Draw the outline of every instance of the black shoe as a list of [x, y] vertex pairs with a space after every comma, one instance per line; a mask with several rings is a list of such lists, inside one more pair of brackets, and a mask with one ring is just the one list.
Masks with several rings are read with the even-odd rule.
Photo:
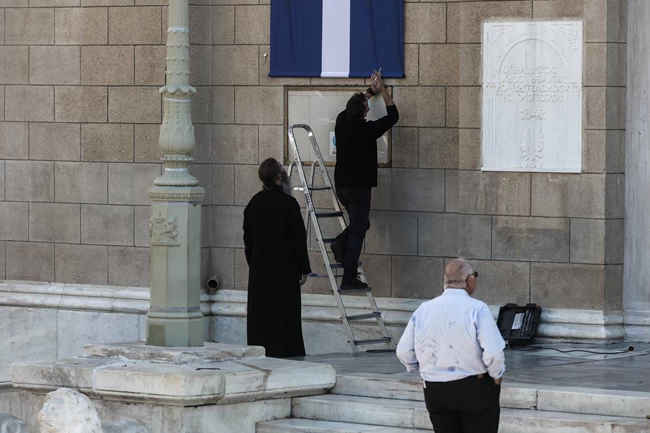
[[356, 278], [352, 279], [346, 279], [344, 278], [340, 287], [340, 290], [344, 291], [347, 290], [358, 290], [367, 289], [370, 287], [365, 283]]
[[342, 264], [344, 259], [344, 254], [342, 250], [341, 245], [337, 242], [335, 242], [331, 244], [330, 248], [334, 256], [335, 261], [338, 263]]

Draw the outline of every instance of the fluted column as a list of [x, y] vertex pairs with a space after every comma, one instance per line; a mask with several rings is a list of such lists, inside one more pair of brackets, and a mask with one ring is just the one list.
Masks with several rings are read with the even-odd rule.
[[189, 0], [169, 0], [166, 85], [161, 90], [165, 112], [160, 132], [159, 142], [164, 168], [163, 174], [155, 180], [149, 194], [152, 201], [152, 214], [149, 225], [150, 235], [151, 304], [147, 317], [147, 345], [178, 347], [193, 347], [203, 345], [203, 318], [200, 308], [201, 203], [204, 197], [204, 191], [196, 178], [190, 175], [188, 169], [192, 159], [190, 155], [195, 145], [194, 132], [191, 117], [191, 100], [196, 91], [190, 84], [189, 31]]

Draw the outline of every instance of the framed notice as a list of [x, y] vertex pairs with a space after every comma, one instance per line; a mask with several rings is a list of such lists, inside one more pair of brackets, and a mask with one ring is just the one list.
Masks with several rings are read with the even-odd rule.
[[582, 137], [582, 75], [583, 21], [559, 21], [554, 22], [493, 22], [484, 24], [483, 47], [483, 170], [492, 171], [560, 172], [581, 173]]
[[[347, 102], [355, 92], [365, 92], [366, 87], [285, 87], [284, 146], [285, 165], [289, 163], [294, 157], [290, 150], [287, 131], [290, 126], [298, 124], [305, 124], [311, 127], [314, 133], [324, 160], [327, 166], [334, 166], [336, 159], [336, 149], [335, 124], [338, 114], [344, 110]], [[304, 129], [298, 129], [294, 131], [299, 152], [304, 165], [309, 165], [314, 161], [315, 155], [311, 147], [310, 141]], [[377, 141], [378, 149], [378, 163], [380, 167], [391, 167], [391, 132], [390, 130]], [[386, 107], [381, 96], [376, 96], [370, 99], [370, 110], [366, 120], [375, 120], [387, 115]]]

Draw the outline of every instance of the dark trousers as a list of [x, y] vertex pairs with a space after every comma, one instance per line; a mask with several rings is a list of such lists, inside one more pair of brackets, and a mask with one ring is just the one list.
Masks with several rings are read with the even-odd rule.
[[348, 212], [349, 220], [349, 224], [345, 231], [337, 237], [337, 241], [342, 248], [344, 255], [343, 265], [347, 276], [356, 278], [356, 272], [366, 233], [370, 225], [369, 219], [371, 199], [371, 188], [337, 188], [337, 194], [340, 201]]
[[435, 433], [498, 433], [500, 410], [499, 400], [501, 387], [495, 384], [493, 380], [487, 374], [479, 378], [479, 376], [473, 376], [460, 380], [449, 382], [427, 382], [424, 391], [426, 405]]

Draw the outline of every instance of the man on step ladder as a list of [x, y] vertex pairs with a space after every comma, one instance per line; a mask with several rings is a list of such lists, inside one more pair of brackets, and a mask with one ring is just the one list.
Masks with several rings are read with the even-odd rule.
[[[377, 186], [377, 140], [396, 124], [399, 118], [398, 111], [383, 82], [380, 72], [374, 71], [371, 86], [366, 93], [357, 93], [346, 103], [346, 109], [337, 116], [335, 130], [337, 152], [336, 153], [335, 182], [338, 198], [348, 212], [350, 224], [336, 239], [331, 245], [335, 260], [345, 266], [340, 290], [351, 290], [367, 288], [367, 284], [357, 278], [357, 269], [366, 233], [370, 224], [369, 219], [371, 200], [371, 189]], [[365, 121], [369, 110], [369, 99], [376, 94], [381, 94], [387, 108], [387, 115], [375, 121]]]

